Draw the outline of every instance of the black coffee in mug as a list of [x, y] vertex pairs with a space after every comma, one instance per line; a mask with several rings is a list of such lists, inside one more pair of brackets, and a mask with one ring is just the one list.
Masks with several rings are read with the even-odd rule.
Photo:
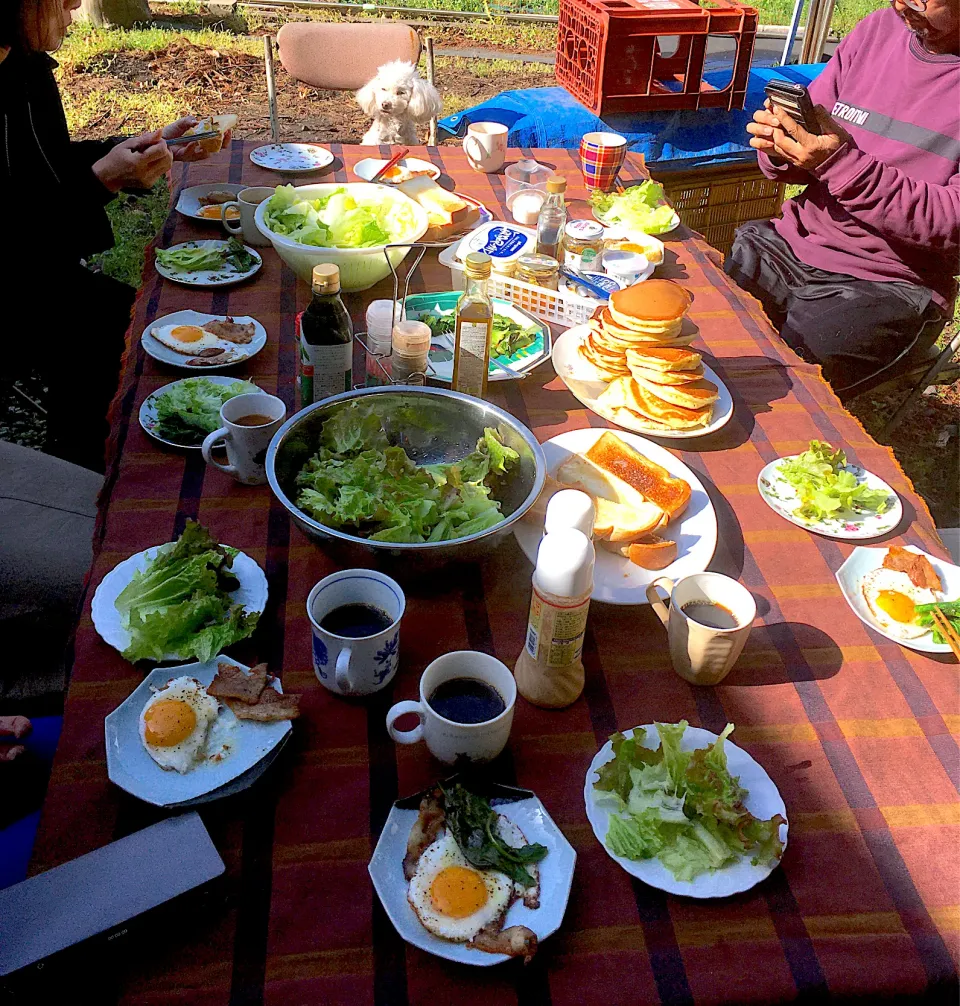
[[731, 629], [739, 627], [739, 622], [731, 611], [719, 603], [706, 600], [694, 600], [681, 606], [682, 612], [690, 618], [708, 627], [719, 629]]
[[364, 603], [348, 603], [332, 609], [320, 621], [320, 627], [330, 633], [338, 636], [352, 638], [363, 638], [376, 635], [385, 630], [392, 624], [393, 618], [383, 610], [373, 605]]
[[439, 684], [428, 698], [428, 703], [437, 714], [453, 722], [464, 724], [474, 724], [486, 722], [499, 716], [506, 708], [506, 703], [500, 694], [493, 686], [482, 680], [467, 677], [449, 679]]

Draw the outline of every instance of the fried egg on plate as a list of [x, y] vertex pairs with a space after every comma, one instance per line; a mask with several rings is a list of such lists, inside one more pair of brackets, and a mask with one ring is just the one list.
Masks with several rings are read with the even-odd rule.
[[227, 344], [214, 335], [195, 325], [167, 325], [154, 327], [151, 331], [151, 335], [163, 345], [177, 352], [188, 355], [194, 355], [202, 350], [214, 348], [228, 348]]
[[[198, 210], [196, 215], [205, 219], [221, 220], [223, 217], [223, 207], [216, 204], [203, 206]], [[240, 210], [235, 206], [229, 206], [226, 211], [226, 219], [231, 220], [237, 220], [240, 216]]]
[[147, 752], [161, 768], [186, 774], [207, 756], [208, 734], [218, 717], [219, 704], [216, 698], [208, 694], [203, 686], [194, 678], [183, 676], [170, 681], [150, 697], [142, 709], [139, 720], [140, 738]]
[[513, 881], [500, 871], [476, 868], [467, 861], [450, 831], [445, 828], [438, 837], [420, 856], [415, 873], [408, 886], [408, 900], [423, 926], [436, 936], [455, 942], [467, 942], [488, 925], [502, 921], [515, 896]]
[[929, 633], [930, 629], [917, 625], [915, 607], [920, 604], [932, 603], [937, 599], [931, 590], [915, 586], [906, 573], [880, 567], [870, 571], [861, 579], [861, 589], [871, 615], [879, 627], [891, 635], [903, 639], [913, 639]]

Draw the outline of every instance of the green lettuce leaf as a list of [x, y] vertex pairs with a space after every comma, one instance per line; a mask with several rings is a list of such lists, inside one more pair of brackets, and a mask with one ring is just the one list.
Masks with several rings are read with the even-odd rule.
[[673, 209], [666, 201], [662, 187], [654, 181], [645, 181], [638, 185], [631, 186], [621, 193], [605, 193], [595, 189], [591, 196], [591, 201], [597, 213], [608, 226], [619, 224], [629, 229], [651, 234], [660, 234], [672, 229], [675, 213]]
[[156, 431], [166, 439], [175, 443], [190, 446], [199, 445], [206, 435], [220, 427], [220, 408], [226, 401], [239, 395], [254, 393], [260, 389], [251, 382], [238, 380], [226, 385], [216, 384], [208, 379], [202, 377], [185, 379], [169, 386], [156, 400], [157, 425]]

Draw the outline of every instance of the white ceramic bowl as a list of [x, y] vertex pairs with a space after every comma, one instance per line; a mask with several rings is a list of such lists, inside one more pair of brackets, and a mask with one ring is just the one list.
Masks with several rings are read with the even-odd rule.
[[[314, 265], [331, 262], [339, 266], [342, 289], [347, 292], [366, 290], [391, 273], [382, 245], [359, 249], [325, 248], [302, 244], [288, 237], [274, 233], [266, 224], [264, 220], [269, 199], [257, 206], [255, 214], [256, 225], [263, 235], [268, 238], [280, 258], [291, 267], [304, 282], [310, 284]], [[338, 189], [343, 189], [358, 198], [369, 198], [372, 193], [382, 193], [385, 199], [407, 201], [413, 208], [416, 226], [404, 240], [409, 243], [419, 240], [429, 227], [427, 212], [415, 200], [393, 187], [360, 182], [356, 183], [328, 183], [300, 186], [296, 190], [304, 199], [313, 199], [329, 194]], [[408, 253], [409, 248], [396, 248], [389, 252], [390, 260], [395, 270]]]

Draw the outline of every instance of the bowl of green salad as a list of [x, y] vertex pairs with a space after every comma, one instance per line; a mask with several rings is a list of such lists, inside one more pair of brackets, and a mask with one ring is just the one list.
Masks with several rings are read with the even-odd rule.
[[417, 573], [456, 560], [474, 560], [500, 544], [542, 491], [546, 468], [542, 449], [533, 434], [512, 416], [489, 403], [453, 391], [418, 387], [381, 387], [346, 392], [313, 405], [294, 415], [277, 431], [267, 451], [266, 468], [269, 486], [302, 531], [346, 562], [366, 564], [380, 559], [400, 573]]
[[[304, 282], [310, 283], [314, 266], [321, 263], [333, 263], [339, 266], [343, 291], [361, 291], [371, 287], [390, 273], [385, 247], [395, 243], [412, 243], [421, 238], [429, 227], [427, 213], [415, 200], [393, 187], [368, 183], [324, 183], [294, 187], [290, 185], [278, 186], [274, 194], [257, 207], [254, 220], [262, 234], [269, 239], [280, 258], [290, 266]], [[408, 253], [409, 248], [391, 248], [388, 254], [394, 270]]]

